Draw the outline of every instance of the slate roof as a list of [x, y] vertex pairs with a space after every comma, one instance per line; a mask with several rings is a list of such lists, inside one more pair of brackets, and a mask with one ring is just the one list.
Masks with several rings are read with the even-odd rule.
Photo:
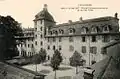
[[[49, 35], [51, 34], [47, 35], [45, 35], [49, 37], [54, 36], [66, 36], [70, 35], [69, 32], [71, 28], [74, 29], [75, 29], [75, 33], [72, 34], [75, 35], [81, 35], [81, 33], [85, 27], [86, 31], [87, 29], [87, 33], [85, 34], [89, 34], [87, 35], [91, 34], [91, 32], [92, 28], [96, 28], [97, 29], [97, 33], [95, 33], [99, 35], [100, 34], [105, 34], [103, 32], [103, 28], [107, 26], [109, 27], [110, 31], [108, 34], [113, 33], [114, 33], [114, 34], [118, 32], [118, 29], [117, 31], [118, 28], [114, 28], [115, 25], [113, 25], [115, 24], [110, 21], [113, 20], [119, 20], [117, 18], [109, 16], [105, 16], [107, 17], [102, 17], [91, 19], [84, 20], [80, 21], [72, 22], [65, 23], [56, 25], [52, 27], [51, 28], [50, 30], [51, 32], [56, 31], [58, 32], [58, 35]], [[64, 32], [64, 34], [60, 35], [59, 34], [59, 30], [63, 30]]]
[[38, 13], [35, 17], [36, 17], [35, 20], [43, 19], [46, 20], [53, 22], [55, 22], [52, 16], [48, 11], [49, 10], [45, 10], [43, 7], [43, 10]]

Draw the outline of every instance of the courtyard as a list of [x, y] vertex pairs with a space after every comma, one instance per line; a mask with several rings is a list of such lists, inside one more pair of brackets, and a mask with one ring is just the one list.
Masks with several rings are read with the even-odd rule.
[[[57, 74], [56, 75], [57, 79], [83, 79], [83, 68], [81, 67], [78, 68], [79, 73], [77, 75], [76, 72], [76, 68], [68, 65], [61, 64], [58, 70], [57, 69]], [[46, 79], [54, 79], [54, 77], [55, 73], [51, 67], [50, 68], [49, 62], [45, 62], [47, 63], [37, 64], [35, 65], [33, 64], [22, 66], [22, 67], [36, 72], [36, 68], [37, 70], [37, 72], [40, 73], [47, 75], [45, 78]], [[37, 65], [37, 68], [36, 66]]]

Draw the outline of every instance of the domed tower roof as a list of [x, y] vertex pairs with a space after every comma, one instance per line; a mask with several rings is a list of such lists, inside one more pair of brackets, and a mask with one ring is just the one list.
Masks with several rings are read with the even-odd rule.
[[47, 8], [47, 4], [44, 4], [44, 6], [43, 10], [38, 13], [35, 17], [35, 20], [41, 20], [39, 19], [43, 20], [41, 19], [47, 20], [53, 22], [55, 22], [52, 16], [48, 11]]

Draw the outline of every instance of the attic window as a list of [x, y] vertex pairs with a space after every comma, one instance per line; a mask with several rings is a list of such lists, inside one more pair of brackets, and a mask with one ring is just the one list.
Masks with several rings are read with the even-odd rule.
[[64, 30], [60, 29], [59, 28], [59, 33], [62, 34], [64, 34]]
[[97, 33], [98, 31], [98, 27], [92, 27], [91, 30], [92, 33]]
[[74, 28], [70, 28], [69, 31], [69, 33], [75, 33], [75, 29]]
[[88, 29], [87, 27], [83, 27], [81, 30], [81, 32], [82, 34], [87, 33]]
[[108, 32], [112, 30], [110, 25], [106, 25], [108, 26], [104, 26], [103, 29], [104, 32]]
[[58, 33], [59, 32], [55, 31], [55, 35], [58, 35]]

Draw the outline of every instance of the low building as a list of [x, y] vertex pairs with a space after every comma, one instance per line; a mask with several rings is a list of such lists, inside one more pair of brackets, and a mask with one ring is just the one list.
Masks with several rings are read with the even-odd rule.
[[98, 62], [91, 66], [92, 69], [95, 70], [94, 74], [94, 78], [92, 79], [119, 79], [120, 77], [119, 73], [120, 75], [120, 49], [119, 51], [120, 47], [120, 41], [114, 41], [110, 43], [103, 47], [104, 52], [106, 52], [107, 56], [107, 57], [99, 62]]

